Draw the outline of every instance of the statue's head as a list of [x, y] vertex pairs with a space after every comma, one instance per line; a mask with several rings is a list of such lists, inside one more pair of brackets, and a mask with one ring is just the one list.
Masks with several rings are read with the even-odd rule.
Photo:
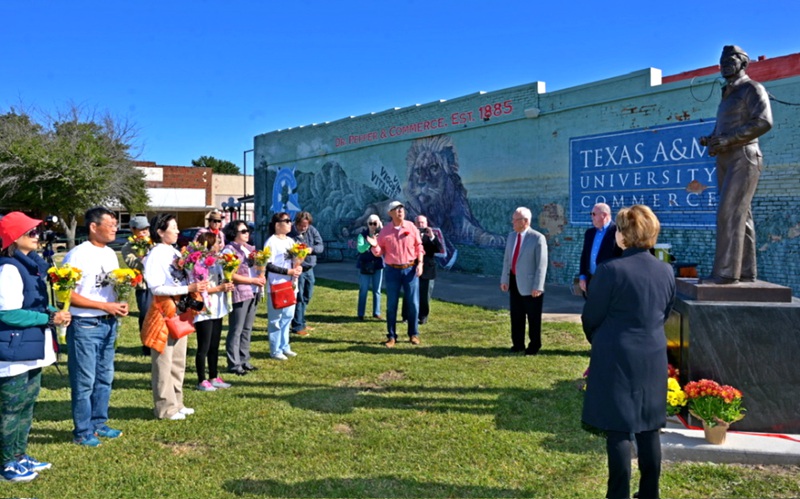
[[747, 53], [741, 48], [735, 45], [726, 45], [723, 49], [720, 59], [720, 68], [722, 76], [726, 78], [734, 77], [745, 70], [749, 63], [750, 59]]

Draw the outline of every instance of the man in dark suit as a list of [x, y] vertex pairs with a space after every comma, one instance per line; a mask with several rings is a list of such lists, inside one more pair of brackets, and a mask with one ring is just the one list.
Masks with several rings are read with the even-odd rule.
[[[512, 352], [519, 352], [524, 350], [526, 355], [536, 355], [541, 347], [541, 321], [544, 287], [548, 259], [547, 244], [544, 236], [530, 227], [531, 211], [527, 208], [521, 207], [516, 209], [512, 217], [513, 230], [508, 236], [504, 257], [500, 288], [504, 292], [510, 292], [510, 307]], [[525, 334], [526, 318], [528, 323], [530, 343], [525, 349]]]
[[598, 203], [593, 208], [591, 214], [593, 227], [585, 231], [583, 248], [580, 260], [580, 287], [585, 298], [589, 283], [599, 264], [607, 260], [620, 256], [622, 252], [615, 242], [616, 226], [611, 220], [611, 209], [606, 203]]
[[426, 216], [421, 215], [416, 218], [416, 224], [420, 231], [424, 251], [423, 262], [423, 269], [419, 279], [419, 324], [427, 324], [430, 308], [430, 299], [433, 291], [436, 274], [436, 269], [435, 254], [443, 252], [443, 247], [440, 239], [436, 237], [433, 231], [428, 225], [428, 221]]

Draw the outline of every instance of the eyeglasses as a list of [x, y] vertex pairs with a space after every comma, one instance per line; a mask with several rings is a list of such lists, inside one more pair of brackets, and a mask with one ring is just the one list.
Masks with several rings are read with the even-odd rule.
[[250, 232], [250, 230], [248, 229], [242, 229], [238, 231], [241, 234], [249, 234]]
[[368, 225], [373, 225], [377, 226], [378, 224], [378, 222], [369, 222]]
[[291, 224], [292, 222], [292, 220], [290, 219], [280, 219], [282, 220], [278, 220], [278, 222], [283, 223], [287, 223]]
[[220, 223], [223, 221], [219, 220], [210, 219], [209, 222], [210, 223]]
[[25, 234], [26, 236], [33, 239], [34, 238], [38, 238], [40, 237], [40, 233], [39, 229], [33, 229], [26, 233]]

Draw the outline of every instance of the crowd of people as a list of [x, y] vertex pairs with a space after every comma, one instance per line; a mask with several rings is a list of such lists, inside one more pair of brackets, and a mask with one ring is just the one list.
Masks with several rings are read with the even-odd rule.
[[[179, 230], [175, 216], [161, 213], [148, 220], [140, 216], [130, 219], [133, 239], [121, 249], [124, 264], [143, 273], [144, 280], [135, 287], [143, 352], [150, 356], [154, 414], [157, 419], [182, 420], [196, 412], [182, 403], [188, 336], [177, 323], [188, 322], [198, 341], [195, 362], [198, 391], [211, 392], [233, 386], [223, 379], [218, 366], [224, 317], [229, 316], [225, 350], [228, 374], [242, 376], [258, 368], [250, 363], [250, 345], [257, 304], [264, 295], [267, 303], [270, 358], [282, 362], [298, 355], [290, 346], [291, 334], [308, 335], [305, 312], [313, 294], [316, 256], [325, 249], [310, 212], [277, 213], [272, 217], [263, 251], [250, 244], [251, 231], [245, 220], [232, 220], [223, 229], [217, 213], [209, 215], [209, 228], [198, 233], [193, 247], [212, 257], [200, 277], [185, 266], [187, 257], [177, 246]], [[8, 481], [29, 481], [52, 465], [29, 457], [25, 447], [41, 382], [41, 368], [55, 362], [54, 327], [66, 326], [74, 443], [91, 448], [122, 435], [122, 431], [108, 426], [118, 320], [129, 313], [128, 303], [119, 297], [107, 277], [119, 267], [117, 255], [107, 244], [115, 239], [118, 226], [114, 212], [97, 206], [84, 214], [89, 238], [66, 254], [62, 263], [82, 270], [71, 294], [71, 312], [56, 310], [49, 301], [45, 279], [49, 267], [37, 253], [40, 221], [15, 211], [0, 220], [0, 395], [2, 399], [2, 475]], [[582, 423], [606, 435], [609, 469], [608, 497], [629, 497], [631, 437], [639, 447], [640, 497], [657, 497], [660, 471], [659, 429], [666, 423], [666, 349], [663, 325], [674, 301], [675, 285], [671, 269], [646, 251], [654, 246], [661, 226], [650, 209], [640, 205], [622, 209], [613, 224], [609, 207], [601, 203], [592, 208], [593, 227], [586, 232], [580, 266], [580, 286], [586, 299], [582, 321], [592, 351]], [[419, 325], [428, 322], [436, 268], [435, 255], [444, 249], [424, 215], [408, 222], [402, 201], [389, 202], [386, 224], [376, 215], [369, 216], [366, 229], [357, 237], [359, 283], [357, 318], [365, 321], [368, 292], [373, 291], [372, 317], [381, 320], [381, 285], [387, 290], [385, 347], [393, 348], [398, 340], [398, 315], [406, 323], [409, 343], [420, 346]], [[504, 253], [500, 289], [509, 293], [511, 351], [536, 356], [542, 347], [541, 318], [548, 259], [546, 238], [531, 227], [532, 211], [522, 206], [514, 211]], [[132, 240], [139, 237], [153, 243], [147, 252], [139, 251]], [[226, 260], [235, 260], [239, 263], [226, 275]], [[2, 341], [18, 335], [23, 341]]]

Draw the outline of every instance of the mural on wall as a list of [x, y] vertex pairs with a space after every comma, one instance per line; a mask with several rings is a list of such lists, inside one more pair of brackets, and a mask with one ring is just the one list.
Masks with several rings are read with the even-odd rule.
[[270, 209], [273, 213], [286, 212], [293, 216], [302, 209], [299, 202], [298, 189], [298, 184], [295, 175], [294, 169], [286, 168], [282, 168], [278, 172], [275, 180], [273, 184], [272, 199], [272, 204]]
[[[458, 154], [451, 138], [447, 134], [414, 140], [406, 153], [407, 178], [406, 183], [402, 190], [403, 196], [398, 196], [406, 205], [407, 219], [412, 220], [419, 215], [425, 215], [428, 219], [430, 226], [441, 229], [447, 255], [439, 262], [448, 269], [456, 263], [458, 256], [457, 244], [504, 247], [506, 237], [486, 231], [473, 214], [459, 172]], [[372, 214], [376, 214], [385, 220], [387, 216], [387, 206], [394, 198], [388, 197], [380, 201], [370, 204], [348, 229], [347, 233], [358, 233], [366, 227], [367, 218]], [[388, 180], [394, 178], [383, 169], [381, 179], [381, 186], [394, 184]]]

